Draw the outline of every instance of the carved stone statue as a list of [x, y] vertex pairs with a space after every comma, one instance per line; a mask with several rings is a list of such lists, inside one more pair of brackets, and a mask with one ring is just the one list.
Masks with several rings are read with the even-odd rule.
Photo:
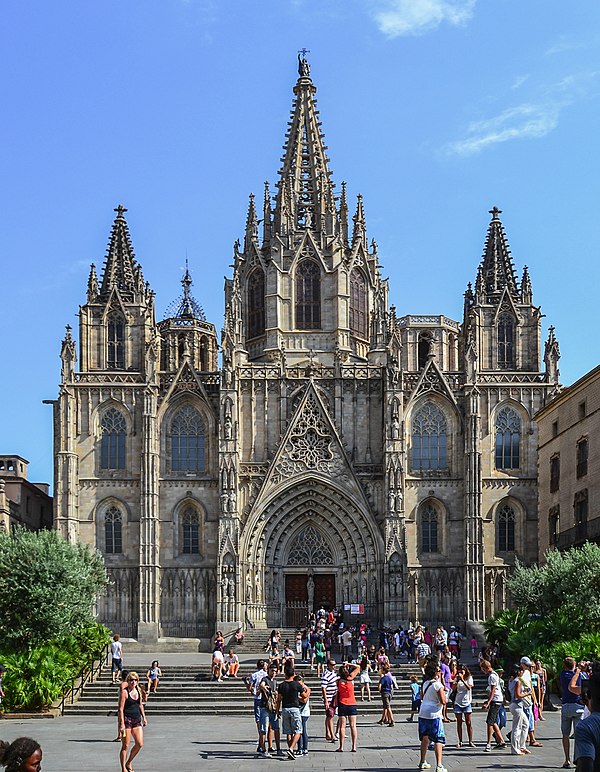
[[299, 51], [298, 56], [298, 74], [302, 77], [310, 77], [310, 66], [308, 62], [305, 57]]
[[392, 420], [392, 439], [400, 439], [400, 423], [398, 417], [394, 417]]
[[314, 607], [314, 601], [315, 583], [312, 574], [309, 574], [307, 584], [308, 606], [308, 610], [309, 612], [313, 611]]
[[262, 590], [259, 572], [257, 571], [255, 575], [255, 595], [257, 604], [262, 602]]
[[251, 603], [252, 599], [252, 582], [250, 574], [248, 570], [246, 577], [246, 601], [247, 603]]

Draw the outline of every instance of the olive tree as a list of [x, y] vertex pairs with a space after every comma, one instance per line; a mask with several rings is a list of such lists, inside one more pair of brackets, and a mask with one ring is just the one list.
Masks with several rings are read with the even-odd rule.
[[34, 532], [19, 528], [11, 533], [0, 533], [0, 645], [5, 650], [20, 650], [30, 648], [72, 633], [93, 622], [93, 606], [96, 596], [108, 582], [105, 566], [99, 553], [83, 545], [69, 543], [55, 531]]

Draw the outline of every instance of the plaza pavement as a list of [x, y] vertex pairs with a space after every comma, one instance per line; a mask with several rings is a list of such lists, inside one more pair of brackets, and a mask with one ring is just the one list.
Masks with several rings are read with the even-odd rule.
[[[390, 728], [378, 726], [373, 718], [359, 717], [359, 751], [352, 755], [348, 736], [346, 751], [342, 754], [334, 752], [336, 746], [323, 740], [323, 719], [318, 700], [313, 700], [314, 712], [309, 721], [310, 755], [291, 761], [279, 758], [261, 759], [255, 755], [256, 734], [249, 703], [248, 718], [201, 717], [189, 716], [152, 718], [145, 732], [145, 746], [134, 764], [135, 772], [214, 771], [233, 768], [237, 771], [256, 770], [260, 767], [275, 768], [282, 764], [293, 770], [360, 770], [406, 772], [417, 769], [418, 757], [417, 725], [403, 719]], [[118, 752], [120, 745], [111, 741], [116, 735], [116, 721], [114, 717], [67, 717], [55, 719], [0, 720], [0, 739], [11, 741], [21, 735], [33, 736], [41, 744], [44, 752], [43, 772], [119, 772]], [[479, 710], [474, 716], [474, 737], [477, 749], [456, 749], [455, 724], [446, 724], [447, 742], [444, 763], [449, 772], [484, 770], [515, 772], [559, 769], [563, 762], [559, 728], [560, 712], [547, 713], [547, 720], [538, 724], [537, 736], [544, 745], [526, 757], [511, 756], [509, 750], [484, 753], [484, 714]], [[428, 752], [428, 758], [434, 771], [433, 752]]]

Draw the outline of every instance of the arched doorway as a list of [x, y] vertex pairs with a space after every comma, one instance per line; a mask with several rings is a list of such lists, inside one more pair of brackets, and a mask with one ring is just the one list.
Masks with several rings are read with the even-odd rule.
[[341, 608], [349, 604], [364, 604], [364, 617], [377, 624], [382, 614], [383, 540], [373, 517], [361, 501], [327, 481], [314, 477], [307, 477], [281, 490], [249, 518], [240, 540], [240, 555], [247, 573], [259, 577], [260, 585], [252, 597], [246, 597], [248, 617], [259, 626], [297, 626], [309, 611], [311, 592], [313, 608], [322, 604]]

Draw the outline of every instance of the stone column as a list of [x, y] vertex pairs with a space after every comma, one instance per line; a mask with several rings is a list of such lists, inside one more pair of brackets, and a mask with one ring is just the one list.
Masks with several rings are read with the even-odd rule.
[[158, 495], [159, 459], [156, 419], [157, 405], [157, 387], [150, 386], [145, 389], [143, 410], [140, 491], [139, 577], [140, 581], [139, 598], [138, 640], [149, 643], [157, 642], [159, 634], [160, 589], [159, 543]]

